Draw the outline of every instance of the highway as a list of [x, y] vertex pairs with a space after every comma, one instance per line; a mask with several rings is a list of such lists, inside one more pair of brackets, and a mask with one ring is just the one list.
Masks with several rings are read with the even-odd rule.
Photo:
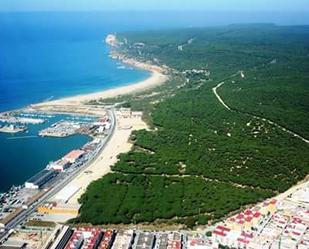
[[111, 118], [111, 128], [106, 136], [103, 140], [103, 145], [93, 158], [92, 158], [67, 177], [65, 178], [54, 186], [47, 192], [42, 197], [29, 207], [23, 211], [9, 222], [6, 226], [4, 232], [0, 234], [0, 246], [5, 240], [5, 239], [9, 237], [11, 231], [26, 220], [30, 216], [36, 211], [37, 207], [41, 205], [52, 197], [56, 194], [61, 190], [83, 171], [87, 169], [100, 155], [105, 148], [114, 133], [116, 126], [116, 121], [115, 112], [113, 108], [110, 109], [112, 110], [108, 110], [109, 114]]

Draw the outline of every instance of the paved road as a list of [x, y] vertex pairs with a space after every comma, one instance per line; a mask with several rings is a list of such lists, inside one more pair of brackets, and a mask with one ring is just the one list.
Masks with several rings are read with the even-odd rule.
[[110, 140], [115, 131], [116, 125], [116, 121], [115, 112], [113, 107], [109, 112], [111, 119], [112, 124], [108, 134], [103, 140], [103, 144], [101, 148], [98, 152], [94, 157], [79, 168], [72, 174], [62, 180], [42, 197], [28, 208], [23, 211], [11, 221], [7, 225], [4, 232], [0, 234], [0, 245], [9, 235], [10, 230], [14, 229], [23, 222], [31, 215], [36, 211], [37, 207], [41, 205], [60, 191], [76, 177], [78, 176], [78, 174], [90, 166], [100, 155]]

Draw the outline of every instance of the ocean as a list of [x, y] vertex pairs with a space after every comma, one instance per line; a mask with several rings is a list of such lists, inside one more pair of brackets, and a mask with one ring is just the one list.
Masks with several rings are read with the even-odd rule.
[[[113, 29], [105, 25], [103, 20], [93, 18], [85, 15], [86, 20], [76, 14], [68, 15], [60, 13], [54, 14], [44, 14], [40, 13], [26, 14], [0, 14], [0, 111], [5, 111], [23, 107], [30, 104], [62, 97], [94, 92], [125, 85], [145, 79], [149, 76], [149, 72], [134, 69], [127, 66], [123, 67], [119, 62], [108, 57], [109, 48], [105, 43], [105, 37]], [[0, 192], [6, 191], [13, 185], [23, 184], [27, 179], [46, 166], [50, 161], [57, 160], [73, 149], [79, 148], [88, 141], [89, 137], [76, 135], [68, 138], [43, 138], [36, 135], [42, 129], [64, 117], [58, 116], [41, 125], [30, 125], [28, 133], [22, 133], [14, 135], [6, 134], [0, 134]]]

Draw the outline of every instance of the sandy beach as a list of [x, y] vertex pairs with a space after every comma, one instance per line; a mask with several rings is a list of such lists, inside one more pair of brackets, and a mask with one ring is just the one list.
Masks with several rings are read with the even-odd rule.
[[[88, 101], [102, 99], [117, 97], [117, 96], [130, 94], [150, 89], [163, 84], [168, 80], [168, 76], [165, 73], [165, 69], [157, 66], [142, 62], [139, 62], [133, 59], [128, 59], [119, 54], [112, 54], [113, 58], [121, 61], [125, 64], [144, 70], [150, 71], [151, 73], [150, 77], [140, 82], [117, 88], [94, 93], [75, 96], [47, 102], [40, 103], [32, 106], [35, 109], [51, 112], [55, 111], [75, 113], [94, 114], [99, 116], [103, 116], [107, 113], [104, 107], [100, 108], [85, 105]], [[93, 163], [79, 174], [77, 177], [67, 184], [66, 188], [77, 188], [78, 190], [67, 202], [68, 207], [78, 206], [78, 200], [80, 197], [86, 190], [90, 183], [98, 179], [111, 172], [111, 166], [117, 162], [117, 156], [121, 153], [126, 153], [132, 148], [132, 144], [129, 142], [129, 138], [133, 130], [147, 129], [147, 124], [143, 121], [141, 116], [132, 116], [122, 115], [120, 111], [116, 111], [116, 128], [110, 140], [104, 149]], [[56, 195], [50, 199], [55, 202]], [[63, 222], [66, 218], [63, 216]], [[72, 218], [75, 216], [72, 216], [67, 218]]]
[[[52, 106], [74, 105], [78, 105], [86, 103], [91, 100], [95, 100], [111, 98], [117, 97], [117, 96], [130, 94], [150, 89], [163, 84], [168, 80], [167, 72], [168, 68], [165, 66], [160, 67], [147, 62], [141, 62], [136, 60], [132, 58], [128, 58], [124, 55], [112, 49], [110, 56], [114, 59], [120, 61], [124, 64], [131, 66], [137, 69], [148, 71], [151, 73], [150, 77], [142, 81], [130, 84], [120, 87], [107, 90], [99, 91], [94, 93], [78, 95], [70, 97], [63, 98], [57, 99], [59, 100], [48, 101], [32, 105], [33, 107]], [[116, 37], [112, 35], [109, 35], [106, 41], [112, 48], [115, 48], [117, 43]]]
[[125, 95], [133, 93], [139, 92], [153, 88], [162, 84], [167, 81], [168, 78], [169, 77], [156, 71], [152, 71], [151, 76], [145, 80], [140, 82], [117, 88], [93, 93], [64, 98], [57, 100], [47, 102], [43, 102], [38, 104], [33, 105], [33, 107], [51, 106], [56, 105], [77, 105], [85, 103], [91, 100], [96, 100], [116, 97], [121, 95]]
[[[79, 191], [72, 196], [67, 204], [74, 205], [78, 204], [78, 200], [81, 195], [85, 192], [87, 187], [90, 183], [111, 172], [111, 166], [117, 162], [117, 156], [121, 153], [126, 153], [131, 149], [132, 145], [129, 141], [130, 134], [134, 130], [147, 129], [146, 124], [142, 121], [141, 117], [127, 117], [125, 118], [120, 115], [117, 115], [116, 129], [109, 142], [98, 158], [85, 170], [78, 175], [74, 180], [67, 185], [69, 187], [80, 187]], [[129, 129], [124, 129], [123, 126], [127, 126], [132, 127]]]

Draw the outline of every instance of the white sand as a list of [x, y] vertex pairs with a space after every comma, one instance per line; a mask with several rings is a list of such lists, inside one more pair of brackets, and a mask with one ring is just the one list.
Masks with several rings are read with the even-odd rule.
[[96, 100], [116, 97], [122, 95], [130, 94], [132, 93], [139, 92], [153, 88], [157, 86], [161, 85], [167, 81], [168, 77], [155, 69], [151, 69], [151, 76], [143, 81], [117, 88], [98, 92], [89, 94], [79, 95], [71, 97], [64, 98], [57, 100], [39, 103], [40, 104], [32, 105], [35, 107], [67, 105], [79, 105], [83, 103], [87, 102], [91, 100]]
[[[91, 182], [96, 180], [107, 174], [111, 171], [111, 166], [117, 162], [117, 155], [127, 152], [131, 149], [132, 145], [128, 140], [132, 130], [145, 129], [147, 128], [146, 124], [140, 118], [129, 118], [117, 117], [117, 123], [115, 131], [107, 145], [98, 158], [86, 169], [82, 172], [73, 180], [66, 187], [73, 187], [71, 186], [82, 187], [70, 199], [68, 203], [70, 205], [74, 205], [78, 204], [78, 199], [85, 191], [87, 187]], [[125, 130], [120, 128], [126, 125], [132, 126], [133, 128]]]
[[[90, 183], [111, 172], [111, 166], [117, 162], [117, 156], [121, 153], [125, 153], [131, 150], [132, 144], [128, 141], [131, 134], [132, 130], [146, 129], [147, 125], [142, 121], [141, 117], [127, 117], [117, 116], [116, 128], [110, 140], [96, 160], [88, 167], [80, 173], [77, 177], [67, 184], [67, 187], [74, 186], [81, 188], [68, 200], [68, 205], [74, 205], [78, 204], [78, 200], [85, 191]], [[136, 61], [132, 59], [127, 59], [119, 58], [124, 63], [151, 72], [151, 76], [143, 81], [117, 88], [90, 94], [80, 95], [47, 102], [40, 103], [32, 106], [36, 109], [48, 111], [59, 111], [75, 113], [82, 113], [95, 114], [104, 116], [105, 112], [103, 109], [84, 105], [87, 101], [110, 98], [142, 91], [150, 89], [160, 85], [166, 82], [169, 78], [164, 73], [164, 69], [160, 67], [149, 64]], [[129, 129], [122, 129], [122, 127], [132, 127]], [[55, 196], [50, 199], [55, 200]]]

